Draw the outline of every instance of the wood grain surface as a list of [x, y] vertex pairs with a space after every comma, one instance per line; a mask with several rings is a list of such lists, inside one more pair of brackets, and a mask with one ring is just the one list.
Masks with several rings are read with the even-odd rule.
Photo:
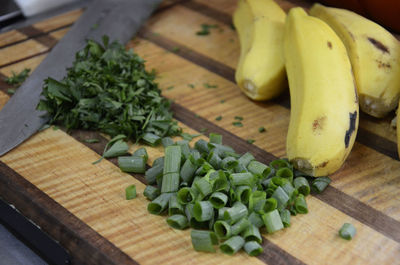
[[[323, 194], [307, 197], [309, 214], [294, 216], [291, 227], [272, 235], [264, 234], [264, 253], [255, 259], [241, 252], [231, 257], [218, 252], [214, 254], [197, 253], [192, 249], [189, 230], [177, 231], [168, 227], [163, 216], [149, 215], [146, 209], [148, 202], [142, 194], [145, 184], [144, 176], [120, 172], [113, 159], [92, 165], [102, 151], [107, 141], [107, 136], [95, 132], [75, 130], [71, 134], [50, 128], [38, 133], [17, 148], [0, 158], [0, 198], [12, 204], [68, 250], [74, 264], [316, 264], [400, 264], [400, 163], [397, 156], [395, 131], [390, 125], [393, 113], [381, 120], [362, 115], [355, 145], [349, 157], [340, 171], [332, 175], [332, 184]], [[179, 123], [188, 134], [205, 130], [222, 134], [225, 142], [240, 152], [250, 151], [262, 162], [285, 156], [285, 146], [290, 110], [288, 91], [275, 100], [255, 103], [242, 94], [234, 82], [234, 74], [239, 55], [239, 45], [236, 33], [231, 26], [231, 17], [236, 5], [236, 0], [187, 0], [183, 1], [166, 1], [142, 28], [137, 37], [127, 45], [145, 59], [148, 69], [157, 69], [157, 80], [163, 90], [163, 95], [174, 101], [172, 108]], [[7, 91], [12, 87], [4, 82], [4, 78], [27, 67], [33, 70], [81, 14], [84, 10], [76, 10], [24, 28], [0, 34], [0, 109], [11, 96]], [[349, 242], [338, 237], [338, 231], [344, 222], [351, 222], [357, 229], [357, 236]], [[309, 7], [309, 2], [291, 0], [278, 0], [279, 4], [286, 10], [294, 6]], [[124, 188], [135, 183], [139, 196], [131, 201], [124, 200]], [[162, 147], [146, 147], [150, 156], [149, 164], [164, 153]], [[203, 23], [219, 25], [206, 36], [195, 35]], [[242, 128], [233, 126], [234, 116], [244, 116]], [[88, 144], [82, 140], [99, 137], [100, 143]], [[257, 131], [262, 125], [267, 129], [263, 134]], [[131, 144], [130, 151], [136, 150], [140, 146]], [[254, 144], [248, 144], [247, 139], [255, 139]], [[207, 88], [205, 84], [216, 85], [216, 88]], [[222, 119], [217, 122], [216, 117], [221, 115]]]

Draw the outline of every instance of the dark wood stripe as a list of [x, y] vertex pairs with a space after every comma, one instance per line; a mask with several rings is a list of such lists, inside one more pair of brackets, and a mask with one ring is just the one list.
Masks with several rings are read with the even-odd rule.
[[[341, 191], [336, 188], [329, 186], [323, 193], [315, 196], [317, 198], [353, 218], [379, 232], [387, 237], [392, 239], [400, 243], [400, 222], [390, 217], [360, 201]], [[273, 155], [260, 148], [255, 145], [249, 144], [243, 139], [201, 117], [196, 116], [194, 113], [180, 105], [173, 103], [172, 108], [175, 114], [175, 118], [188, 126], [199, 131], [204, 128], [208, 129], [208, 132], [215, 132], [223, 135], [224, 143], [233, 147], [240, 153], [250, 152], [261, 162], [267, 163], [278, 158]]]
[[232, 16], [229, 14], [213, 8], [201, 3], [193, 1], [188, 2], [182, 3], [182, 5], [196, 12], [202, 13], [203, 14], [209, 17], [221, 22], [225, 24], [232, 25]]
[[52, 48], [57, 44], [58, 40], [52, 36], [48, 34], [40, 36], [36, 38], [35, 39], [35, 40], [48, 48]]
[[28, 56], [22, 58], [5, 64], [1, 65], [0, 64], [0, 68], [3, 68], [17, 63], [36, 57], [47, 53], [51, 50], [50, 49], [46, 49], [45, 51], [32, 55]]
[[126, 264], [137, 265], [138, 263], [114, 245], [51, 198], [46, 194], [2, 162], [0, 160], [0, 195], [4, 201], [13, 205], [26, 217], [40, 226], [42, 230], [56, 240], [71, 253], [71, 260], [72, 264], [78, 263], [95, 265], [100, 264], [114, 264], [112, 265]]

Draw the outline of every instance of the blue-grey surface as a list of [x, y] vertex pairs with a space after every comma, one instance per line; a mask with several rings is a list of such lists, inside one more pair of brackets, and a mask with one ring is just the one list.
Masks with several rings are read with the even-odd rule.
[[42, 259], [34, 252], [18, 239], [11, 233], [0, 223], [0, 265], [45, 265], [49, 264]]

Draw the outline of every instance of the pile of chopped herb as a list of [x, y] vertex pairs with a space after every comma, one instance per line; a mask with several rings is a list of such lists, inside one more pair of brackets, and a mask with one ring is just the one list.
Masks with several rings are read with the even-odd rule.
[[58, 123], [69, 129], [81, 128], [100, 131], [113, 137], [122, 134], [129, 138], [137, 141], [148, 135], [159, 137], [179, 134], [181, 130], [173, 120], [169, 101], [162, 96], [158, 84], [154, 82], [156, 72], [148, 72], [145, 68], [144, 60], [131, 50], [127, 51], [123, 45], [117, 42], [109, 43], [108, 38], [104, 36], [102, 44], [89, 40], [85, 48], [76, 54], [76, 59], [71, 68], [67, 69], [67, 76], [59, 82], [50, 77], [46, 79], [42, 94], [43, 98], [39, 103], [37, 108], [48, 112], [51, 118], [50, 123]]

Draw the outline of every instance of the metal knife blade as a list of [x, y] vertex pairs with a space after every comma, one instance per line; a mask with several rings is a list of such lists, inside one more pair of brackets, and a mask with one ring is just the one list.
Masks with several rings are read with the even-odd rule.
[[41, 128], [48, 120], [44, 112], [36, 110], [42, 90], [43, 81], [49, 76], [57, 80], [62, 79], [66, 74], [66, 68], [72, 66], [75, 57], [75, 53], [84, 47], [87, 39], [93, 39], [99, 42], [103, 35], [109, 35], [110, 41], [117, 40], [122, 43], [126, 43], [136, 33], [140, 26], [158, 5], [162, 0], [98, 0], [92, 2], [85, 12], [61, 41], [60, 40], [57, 44], [36, 69], [11, 98], [0, 112], [0, 157], [24, 141]]

